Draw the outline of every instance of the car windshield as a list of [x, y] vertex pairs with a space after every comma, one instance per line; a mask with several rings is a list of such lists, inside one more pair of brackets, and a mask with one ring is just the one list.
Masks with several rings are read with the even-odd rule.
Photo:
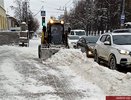
[[113, 43], [119, 45], [131, 45], [131, 35], [114, 35], [113, 38]]
[[69, 36], [69, 38], [68, 36], [69, 40], [78, 40], [80, 38], [77, 36]]
[[80, 36], [85, 35], [86, 35], [85, 31], [75, 31], [76, 35]]
[[99, 37], [95, 36], [97, 37], [86, 37], [86, 41], [89, 43], [96, 43]]

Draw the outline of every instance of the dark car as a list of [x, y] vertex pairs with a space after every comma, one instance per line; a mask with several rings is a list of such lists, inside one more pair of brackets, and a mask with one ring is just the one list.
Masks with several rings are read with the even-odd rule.
[[94, 53], [94, 47], [99, 37], [100, 36], [86, 36], [82, 37], [78, 40], [77, 44], [77, 48], [80, 48], [82, 52], [85, 52], [87, 57], [93, 57], [94, 56], [93, 51]]

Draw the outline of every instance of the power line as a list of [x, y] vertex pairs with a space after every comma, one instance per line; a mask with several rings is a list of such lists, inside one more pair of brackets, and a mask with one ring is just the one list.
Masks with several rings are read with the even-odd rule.
[[39, 11], [40, 13], [43, 8], [43, 5], [40, 10], [34, 15], [34, 17], [39, 14]]
[[66, 6], [71, 0], [70, 0], [64, 5]]
[[71, 4], [65, 7], [70, 7], [73, 3], [72, 1]]

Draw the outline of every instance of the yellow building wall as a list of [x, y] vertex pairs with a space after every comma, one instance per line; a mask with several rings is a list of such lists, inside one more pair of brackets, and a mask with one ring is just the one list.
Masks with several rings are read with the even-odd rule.
[[0, 6], [0, 30], [7, 30], [7, 21], [6, 12], [3, 8], [3, 7]]

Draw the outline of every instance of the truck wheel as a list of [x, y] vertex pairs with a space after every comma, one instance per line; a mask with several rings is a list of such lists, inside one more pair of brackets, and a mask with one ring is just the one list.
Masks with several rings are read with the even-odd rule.
[[38, 57], [41, 58], [41, 45], [39, 45], [38, 48]]

